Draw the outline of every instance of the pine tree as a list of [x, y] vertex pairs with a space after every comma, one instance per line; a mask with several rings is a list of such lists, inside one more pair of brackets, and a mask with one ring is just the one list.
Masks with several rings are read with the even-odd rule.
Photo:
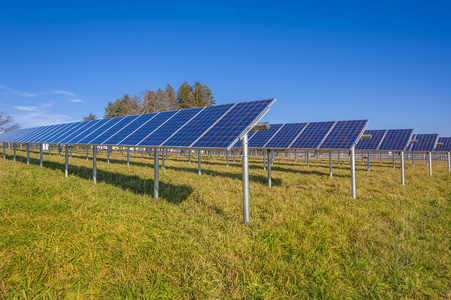
[[99, 118], [94, 114], [90, 113], [89, 115], [83, 118], [83, 121], [97, 120]]
[[122, 116], [124, 112], [123, 112], [122, 108], [124, 104], [128, 103], [130, 100], [129, 94], [125, 94], [122, 98], [118, 99], [114, 102], [109, 102], [107, 106], [106, 108], [105, 106], [105, 118], [110, 118], [115, 117]]
[[177, 100], [178, 108], [186, 108], [195, 107], [193, 91], [193, 87], [190, 85], [185, 81], [180, 86], [177, 92]]

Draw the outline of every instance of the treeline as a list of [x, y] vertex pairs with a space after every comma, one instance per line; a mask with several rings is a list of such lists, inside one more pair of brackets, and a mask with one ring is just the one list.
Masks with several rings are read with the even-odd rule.
[[[104, 118], [109, 118], [121, 116], [133, 115], [157, 112], [195, 107], [211, 106], [215, 104], [215, 102], [213, 94], [209, 87], [198, 82], [193, 85], [189, 84], [185, 81], [178, 89], [176, 93], [169, 83], [164, 90], [160, 88], [156, 91], [144, 90], [133, 96], [126, 94], [122, 97], [117, 99], [113, 102], [109, 102], [105, 109]], [[84, 120], [91, 120], [96, 118], [96, 116], [91, 114], [89, 116], [84, 118]]]

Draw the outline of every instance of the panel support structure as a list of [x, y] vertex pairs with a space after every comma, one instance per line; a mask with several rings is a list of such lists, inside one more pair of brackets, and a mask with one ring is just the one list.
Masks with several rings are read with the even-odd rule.
[[405, 183], [405, 179], [404, 164], [404, 153], [403, 151], [400, 153], [401, 157], [401, 178], [402, 184], [404, 187]]
[[330, 177], [333, 177], [332, 168], [332, 151], [329, 151], [329, 157], [330, 173]]
[[86, 156], [87, 154], [86, 159], [87, 160], [89, 160], [89, 146], [87, 146], [86, 151]]
[[198, 150], [198, 174], [201, 175], [201, 150]]
[[341, 163], [341, 159], [340, 156], [341, 154], [339, 150], [338, 152], [338, 165], [342, 164]]
[[306, 159], [307, 167], [310, 167], [309, 162], [309, 152], [310, 151], [306, 150]]
[[68, 146], [66, 143], [65, 148], [65, 176], [67, 179], [68, 175]]
[[[263, 155], [263, 160], [264, 170], [266, 170], [266, 156], [268, 151], [266, 150], [268, 149], [265, 149]], [[268, 155], [268, 159], [269, 161], [269, 157]]]
[[162, 154], [162, 169], [165, 169], [165, 149], [163, 149], [161, 150]]
[[14, 145], [14, 156], [13, 161], [16, 162], [16, 143], [12, 144]]
[[156, 201], [159, 197], [159, 149], [157, 148], [155, 148], [154, 157], [154, 197]]
[[229, 152], [227, 149], [227, 168], [229, 165]]
[[368, 167], [368, 171], [370, 171], [370, 153], [368, 150], [367, 155], [367, 159]]
[[6, 159], [6, 142], [3, 142], [3, 159]]
[[43, 145], [41, 144], [39, 144], [40, 152], [40, 166], [42, 169], [43, 165]]
[[93, 181], [95, 185], [97, 182], [97, 170], [96, 166], [97, 150], [97, 146], [93, 146]]
[[[271, 189], [272, 186], [271, 170], [271, 163], [268, 163], [268, 180], [268, 184]], [[270, 156], [271, 150], [268, 150], [267, 152], [268, 158], [268, 162], [270, 161]]]
[[111, 149], [109, 145], [107, 148], [107, 162], [109, 165], [110, 161], [110, 155]]
[[355, 151], [354, 146], [351, 150], [351, 174], [352, 192], [352, 196], [355, 200], [356, 198], [356, 187], [355, 170]]
[[29, 165], [29, 158], [30, 154], [29, 156], [30, 152], [30, 145], [31, 144], [27, 143], [26, 152], [27, 150], [27, 165]]
[[249, 185], [248, 152], [248, 134], [245, 134], [242, 139], [242, 152], [243, 180], [243, 222], [245, 223], [249, 222]]
[[451, 172], [451, 161], [450, 163], [451, 154], [449, 151], [447, 154], [448, 171]]
[[191, 152], [193, 151], [189, 150], [189, 163], [191, 163]]
[[393, 167], [395, 170], [395, 154], [392, 150], [393, 162]]
[[432, 152], [430, 152], [428, 153], [429, 169], [429, 175], [432, 176]]
[[130, 147], [127, 147], [127, 165], [131, 164], [129, 163], [130, 157]]

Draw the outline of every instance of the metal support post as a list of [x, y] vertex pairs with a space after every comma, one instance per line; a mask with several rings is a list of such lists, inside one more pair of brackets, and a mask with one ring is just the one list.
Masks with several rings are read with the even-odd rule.
[[404, 152], [402, 151], [400, 155], [401, 155], [401, 178], [402, 184], [404, 187], [405, 183], [405, 179], [404, 164]]
[[97, 146], [93, 146], [93, 181], [95, 185], [97, 181], [97, 171], [96, 166], [97, 150]]
[[156, 201], [159, 197], [159, 175], [159, 149], [157, 148], [155, 148], [154, 159], [154, 197]]
[[51, 147], [49, 143], [48, 145], [48, 153], [50, 157], [51, 155]]
[[429, 157], [428, 155], [429, 167], [429, 175], [432, 176], [432, 152], [430, 152], [428, 153]]
[[272, 186], [271, 171], [270, 155], [272, 150], [270, 148], [267, 152], [268, 158], [268, 185], [271, 189]]
[[382, 152], [379, 152], [380, 162], [381, 165], [382, 163]]
[[66, 146], [68, 146], [66, 143], [65, 148], [65, 176], [67, 179], [68, 175], [68, 147]]
[[30, 144], [28, 142], [27, 145], [26, 149], [27, 153], [27, 165], [29, 165], [29, 158], [30, 150], [29, 152], [30, 148]]
[[200, 151], [202, 150], [198, 150], [198, 174], [201, 175], [201, 153]]
[[227, 149], [227, 168], [229, 165], [229, 152]]
[[6, 142], [3, 142], [3, 159], [6, 159]]
[[355, 151], [354, 147], [352, 147], [351, 152], [351, 172], [352, 190], [352, 196], [355, 200], [356, 198], [356, 187], [355, 170]]
[[333, 175], [332, 170], [332, 151], [329, 151], [329, 157], [330, 171], [330, 177], [334, 176]]
[[395, 168], [395, 154], [392, 150], [393, 162], [393, 168]]
[[43, 165], [43, 145], [41, 144], [39, 144], [40, 152], [40, 166], [42, 169]]
[[245, 134], [242, 139], [242, 154], [243, 160], [242, 158], [243, 170], [243, 222], [246, 223], [249, 221], [249, 179], [248, 158], [248, 134]]
[[109, 165], [110, 161], [110, 146], [108, 146], [107, 149], [107, 162]]
[[14, 145], [14, 156], [13, 160], [15, 163], [16, 159], [16, 143], [12, 144]]
[[342, 164], [341, 163], [341, 161], [340, 154], [341, 154], [339, 150], [338, 152], [338, 165]]
[[451, 172], [451, 164], [450, 160], [451, 156], [450, 152], [448, 152], [447, 155], [448, 171]]
[[309, 162], [309, 152], [310, 151], [306, 150], [306, 159], [307, 167], [310, 167]]
[[370, 171], [370, 153], [368, 150], [367, 155], [367, 159], [368, 167], [368, 171]]
[[319, 161], [319, 151], [317, 151], [317, 161]]
[[297, 153], [296, 149], [294, 153], [295, 155], [295, 163], [297, 160]]
[[127, 147], [127, 165], [129, 165], [130, 151], [130, 147]]
[[234, 164], [236, 162], [235, 159], [235, 149], [233, 149], [233, 154]]

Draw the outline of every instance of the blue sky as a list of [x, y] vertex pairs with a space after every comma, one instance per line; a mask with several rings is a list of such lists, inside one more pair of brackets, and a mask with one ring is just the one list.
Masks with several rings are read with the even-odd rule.
[[210, 86], [218, 104], [274, 97], [278, 99], [264, 119], [273, 123], [361, 119], [370, 119], [369, 129], [414, 128], [416, 133], [435, 133], [451, 137], [451, 1], [401, 1], [144, 1], [56, 1], [0, 1], [0, 110], [11, 114], [24, 127], [75, 121], [91, 113], [103, 116], [105, 105], [127, 93], [133, 95], [145, 89], [157, 89], [169, 83], [176, 88], [185, 80], [191, 83], [199, 81]]

